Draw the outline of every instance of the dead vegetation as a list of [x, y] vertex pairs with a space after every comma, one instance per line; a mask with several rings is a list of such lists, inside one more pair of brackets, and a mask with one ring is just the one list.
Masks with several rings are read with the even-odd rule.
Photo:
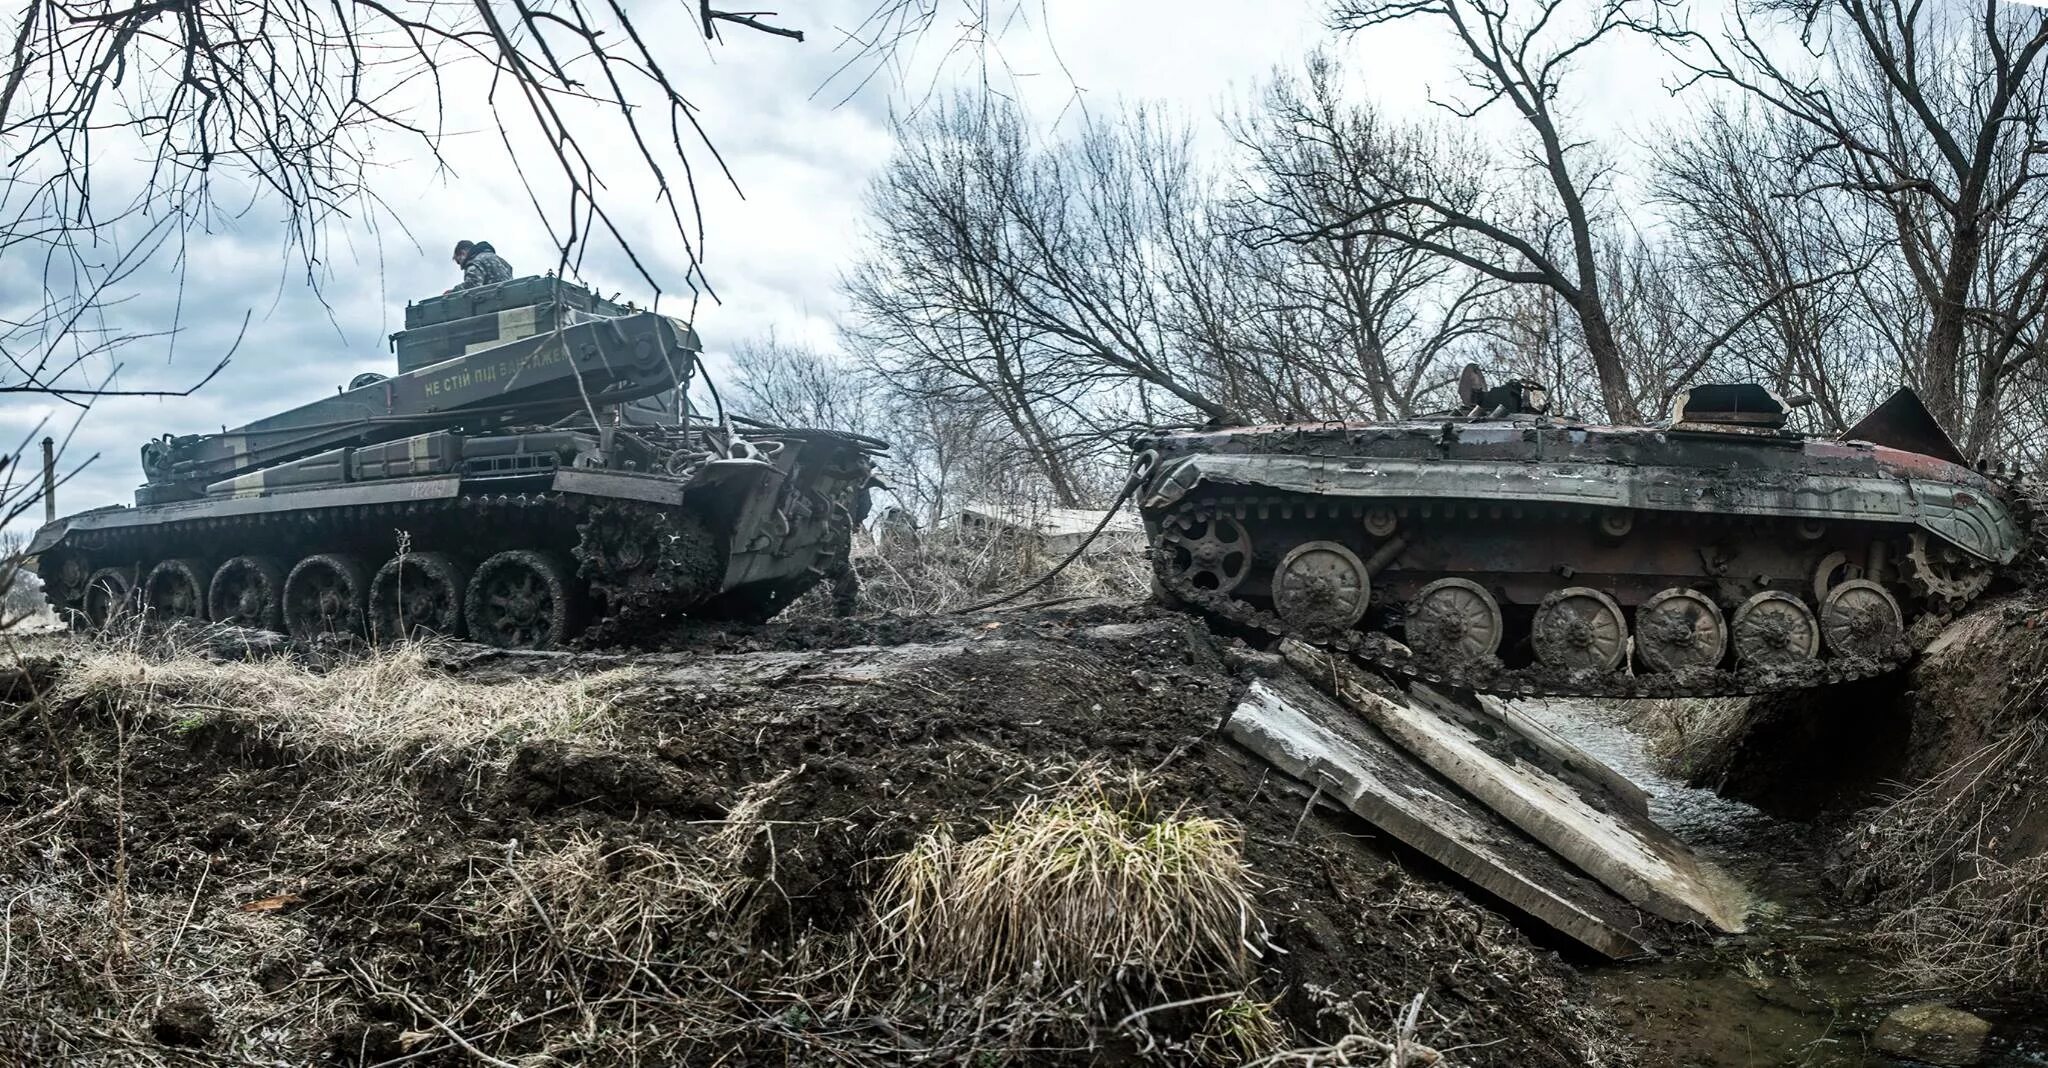
[[1883, 920], [1876, 937], [1900, 959], [1899, 972], [1917, 984], [1976, 994], [2039, 991], [2048, 983], [2048, 855], [2035, 855], [2013, 865], [1978, 857], [1973, 873], [1930, 897], [1902, 907]]
[[191, 730], [216, 717], [231, 717], [258, 737], [289, 735], [293, 744], [308, 750], [359, 753], [380, 748], [389, 758], [412, 757], [437, 749], [503, 752], [522, 741], [547, 738], [604, 741], [613, 734], [612, 709], [640, 678], [631, 668], [542, 679], [513, 679], [484, 684], [457, 679], [437, 665], [432, 645], [408, 643], [377, 647], [318, 671], [286, 656], [239, 660], [208, 657], [173, 642], [136, 634], [113, 642], [80, 642], [66, 652], [67, 668], [48, 698], [56, 703], [85, 702], [112, 710], [135, 710], [173, 718], [180, 729]]
[[[2015, 725], [2000, 737], [1904, 792], [1874, 815], [1851, 839], [1853, 858], [1847, 878], [1851, 887], [1874, 895], [1888, 913], [1877, 930], [1877, 941], [1897, 955], [1901, 972], [1916, 982], [1981, 994], [2048, 987], [2048, 855], [2032, 837], [2048, 812], [2039, 811], [2042, 761], [2048, 758], [2048, 722], [2035, 717]], [[2023, 699], [2038, 700], [2039, 689]]]
[[[866, 611], [913, 614], [954, 611], [1010, 592], [1040, 577], [1067, 555], [1028, 535], [952, 524], [928, 531], [888, 532], [878, 543], [864, 538], [854, 540], [853, 563], [862, 580], [862, 606]], [[1143, 553], [1133, 548], [1119, 549], [1099, 541], [1056, 576], [1025, 599], [1029, 600], [1064, 598], [1143, 598], [1149, 589], [1149, 572]]]
[[1744, 697], [1652, 699], [1627, 702], [1625, 725], [1646, 738], [1651, 751], [1675, 777], [1693, 783], [1712, 772], [1714, 763], [1722, 757], [1745, 725], [1750, 702]]

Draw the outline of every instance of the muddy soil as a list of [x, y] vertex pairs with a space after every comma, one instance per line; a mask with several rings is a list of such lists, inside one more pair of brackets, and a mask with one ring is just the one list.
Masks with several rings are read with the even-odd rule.
[[[941, 822], [970, 837], [1090, 762], [1143, 775], [1150, 809], [1214, 814], [1241, 826], [1264, 931], [1248, 996], [1270, 1003], [1290, 1042], [1328, 1041], [1345, 1030], [1333, 1002], [1382, 1027], [1422, 993], [1421, 1038], [1472, 1065], [1636, 1064], [1634, 1051], [1583, 968], [1346, 816], [1319, 814], [1214, 730], [1258, 663], [1188, 618], [1133, 605], [1086, 604], [941, 621], [881, 619], [706, 628], [643, 638], [644, 651], [518, 657], [454, 649], [440, 662], [476, 682], [593, 671], [629, 663], [643, 674], [601, 743], [576, 738], [524, 741], [499, 754], [418, 745], [401, 760], [315, 750], [254, 708], [56, 704], [37, 698], [66, 670], [63, 654], [33, 654], [0, 694], [0, 898], [71, 902], [67, 929], [18, 909], [6, 914], [11, 970], [36, 981], [0, 1009], [0, 1063], [187, 1063], [474, 1064], [454, 1034], [489, 1058], [627, 1059], [651, 1009], [615, 993], [571, 1013], [539, 970], [512, 996], [478, 978], [520, 964], [522, 947], [486, 940], [472, 923], [477, 886], [507, 869], [507, 858], [585, 842], [694, 850], [745, 816], [746, 921], [699, 932], [706, 945], [654, 947], [681, 970], [656, 985], [714, 984], [759, 1018], [732, 1018], [716, 1043], [661, 1046], [666, 1062], [901, 1063], [963, 1059], [935, 1044], [959, 1013], [937, 1003], [893, 1019], [826, 1019], [813, 995], [779, 986], [823, 946], [853, 945], [873, 922], [873, 888], [888, 861]], [[1132, 1036], [1105, 1027], [1088, 1042], [1032, 1052], [1029, 1063], [1129, 1063], [1140, 1058]], [[865, 1005], [913, 981], [880, 960], [858, 978]], [[712, 959], [741, 962], [716, 975], [687, 970]], [[831, 994], [840, 977], [806, 973], [803, 981]], [[1151, 1054], [1170, 1063], [1196, 1054], [1172, 1046]], [[606, 978], [632, 994], [639, 978]]]

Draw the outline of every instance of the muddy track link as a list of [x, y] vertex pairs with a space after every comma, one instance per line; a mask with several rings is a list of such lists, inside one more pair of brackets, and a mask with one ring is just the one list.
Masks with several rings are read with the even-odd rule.
[[[132, 531], [92, 533], [80, 537], [76, 547], [96, 559], [138, 560], [147, 569], [149, 548], [166, 540], [199, 536], [228, 543], [277, 532], [281, 527], [361, 529], [380, 522], [402, 530], [410, 517], [445, 519], [450, 513], [467, 514], [492, 525], [519, 524], [537, 531], [552, 525], [573, 525], [580, 537], [571, 554], [602, 611], [590, 623], [661, 617], [682, 610], [717, 588], [717, 553], [702, 544], [709, 536], [696, 519], [642, 503], [596, 500], [558, 491], [468, 495], [449, 502], [401, 502], [332, 507], [309, 516], [266, 514], [195, 519]], [[643, 535], [650, 551], [644, 567], [620, 565], [616, 553], [598, 552], [593, 538], [620, 529]], [[676, 568], [680, 556], [706, 556], [691, 568]], [[362, 554], [372, 568], [382, 562], [382, 552]]]
[[[1900, 669], [1912, 654], [1904, 641], [1895, 644], [1890, 657], [1817, 660], [1794, 666], [1696, 669], [1641, 675], [1618, 672], [1568, 671], [1540, 664], [1515, 669], [1494, 658], [1460, 661], [1433, 660], [1419, 655], [1386, 634], [1353, 629], [1310, 632], [1292, 626], [1276, 614], [1228, 594], [1197, 588], [1173, 567], [1172, 546], [1156, 543], [1150, 551], [1154, 575], [1172, 597], [1234, 625], [1279, 637], [1292, 637], [1348, 654], [1391, 676], [1479, 692], [1518, 696], [1566, 696], [1620, 698], [1659, 698], [1741, 696], [1822, 688], [1882, 675]], [[1215, 510], [1214, 503], [1190, 499], [1166, 513], [1166, 522]], [[1284, 508], [1288, 502], [1278, 497], [1265, 500], [1237, 497], [1231, 506]]]

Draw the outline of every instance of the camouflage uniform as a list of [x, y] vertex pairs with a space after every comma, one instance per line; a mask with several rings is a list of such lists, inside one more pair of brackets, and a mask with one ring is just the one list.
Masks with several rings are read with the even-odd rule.
[[464, 267], [464, 279], [457, 289], [467, 289], [507, 281], [514, 276], [512, 266], [495, 252], [489, 242], [476, 242]]

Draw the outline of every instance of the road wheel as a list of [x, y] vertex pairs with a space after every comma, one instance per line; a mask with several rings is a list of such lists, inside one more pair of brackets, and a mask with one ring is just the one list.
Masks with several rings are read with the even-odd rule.
[[214, 573], [209, 585], [207, 601], [211, 620], [232, 625], [273, 631], [280, 629], [285, 578], [281, 565], [274, 558], [263, 556], [237, 556], [223, 563]]
[[355, 557], [344, 554], [318, 554], [307, 557], [294, 566], [285, 581], [282, 613], [287, 632], [293, 639], [310, 640], [325, 636], [360, 636], [364, 631], [367, 578], [364, 567]]
[[1539, 605], [1532, 623], [1532, 641], [1539, 660], [1547, 665], [1568, 670], [1613, 671], [1621, 665], [1627, 652], [1628, 627], [1620, 606], [1605, 593], [1588, 587], [1569, 587], [1550, 594]]
[[1904, 628], [1901, 610], [1895, 598], [1879, 584], [1867, 579], [1854, 579], [1837, 584], [1830, 592], [1820, 610], [1820, 625], [1828, 647], [1836, 656], [1881, 658], [1903, 639]]
[[1821, 630], [1813, 611], [1797, 597], [1784, 591], [1766, 591], [1754, 595], [1736, 609], [1732, 620], [1733, 642], [1738, 663], [1744, 666], [1792, 666], [1817, 660], [1821, 652]]
[[564, 567], [552, 554], [530, 550], [514, 550], [499, 553], [481, 562], [471, 577], [467, 592], [465, 615], [471, 640], [507, 649], [544, 650], [562, 647], [570, 637], [573, 615], [573, 592]]
[[1272, 596], [1276, 612], [1292, 626], [1308, 633], [1325, 633], [1350, 629], [1364, 614], [1370, 603], [1371, 583], [1364, 563], [1352, 550], [1337, 542], [1324, 540], [1305, 543], [1288, 552], [1275, 569], [1272, 585]]
[[396, 556], [381, 567], [371, 582], [369, 608], [373, 636], [384, 642], [427, 636], [460, 637], [464, 620], [464, 600], [469, 578], [465, 568], [445, 553], [427, 552]]
[[1496, 655], [1505, 629], [1502, 613], [1496, 600], [1484, 587], [1468, 579], [1454, 577], [1437, 580], [1423, 587], [1409, 606], [1406, 622], [1407, 643], [1417, 652], [1428, 656], [1466, 661], [1479, 661]]
[[94, 571], [87, 580], [81, 602], [82, 623], [90, 629], [102, 629], [119, 616], [134, 609], [136, 586], [131, 567], [105, 567]]
[[190, 558], [174, 558], [161, 561], [152, 568], [144, 580], [142, 601], [146, 611], [161, 621], [190, 620], [206, 620], [207, 583], [210, 572], [200, 561]]
[[1638, 607], [1635, 613], [1636, 648], [1643, 662], [1651, 668], [1662, 671], [1713, 667], [1721, 663], [1728, 646], [1728, 628], [1719, 607], [1705, 594], [1686, 588], [1671, 588], [1657, 593]]

